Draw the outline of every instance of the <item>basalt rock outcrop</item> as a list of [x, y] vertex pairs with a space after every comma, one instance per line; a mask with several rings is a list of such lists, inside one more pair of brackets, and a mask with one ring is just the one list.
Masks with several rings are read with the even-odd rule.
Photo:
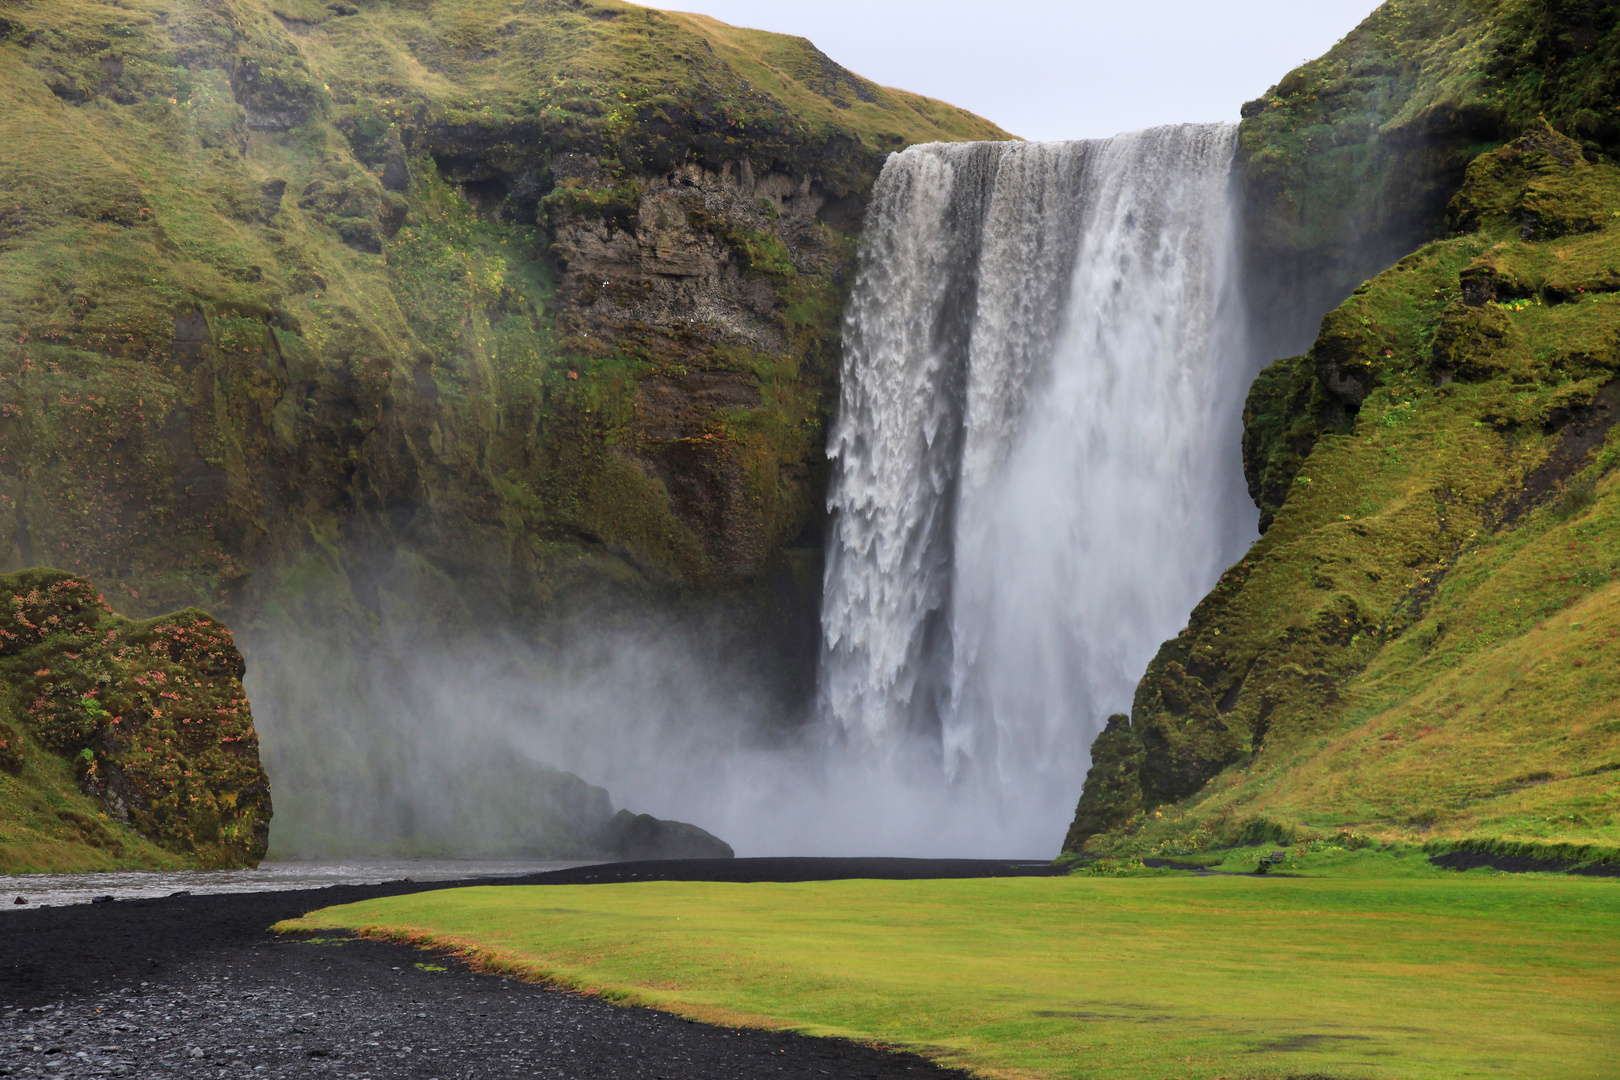
[[697, 826], [682, 822], [660, 819], [644, 814], [637, 815], [628, 810], [620, 810], [593, 839], [597, 847], [619, 858], [631, 860], [700, 859], [727, 859], [735, 857], [730, 845]]
[[[254, 866], [266, 852], [271, 811], [270, 786], [260, 761], [251, 708], [241, 683], [244, 665], [227, 627], [195, 608], [139, 622], [117, 616], [88, 581], [62, 572], [36, 569], [0, 578], [0, 764], [4, 794], [0, 796], [1, 856], [7, 864], [30, 866], [29, 848], [57, 841], [58, 822], [78, 832], [75, 839], [121, 863], [137, 859], [140, 840], [201, 866]], [[98, 807], [93, 816], [75, 808], [67, 792], [51, 789], [70, 777], [50, 756], [69, 762], [76, 787]], [[39, 788], [54, 808], [56, 821], [39, 822], [31, 797]]]

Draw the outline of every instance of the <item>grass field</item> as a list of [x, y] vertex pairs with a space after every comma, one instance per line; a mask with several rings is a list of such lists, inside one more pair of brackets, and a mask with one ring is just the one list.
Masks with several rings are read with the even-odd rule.
[[287, 931], [349, 930], [462, 950], [487, 966], [723, 1024], [785, 1027], [914, 1049], [939, 1062], [998, 1077], [1169, 1078], [1312, 1077], [1613, 1077], [1620, 1036], [1620, 881], [1433, 871], [1416, 855], [1396, 860], [1360, 852], [1318, 862], [1330, 876], [1275, 878], [1155, 876], [785, 884], [649, 883], [601, 886], [491, 887], [432, 892], [327, 909], [281, 925]]

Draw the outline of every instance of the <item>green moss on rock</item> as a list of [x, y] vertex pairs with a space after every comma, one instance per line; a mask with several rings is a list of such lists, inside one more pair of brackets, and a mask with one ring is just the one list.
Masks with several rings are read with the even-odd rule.
[[250, 707], [240, 681], [245, 668], [227, 628], [196, 609], [134, 623], [116, 615], [87, 581], [58, 571], [36, 569], [0, 578], [0, 707], [6, 714], [2, 766], [12, 775], [22, 775], [31, 747], [71, 762], [78, 789], [102, 803], [103, 813], [162, 849], [202, 866], [256, 865], [266, 851], [271, 808], [268, 781], [261, 766]]
[[1132, 729], [1129, 715], [1113, 714], [1091, 748], [1091, 761], [1081, 799], [1063, 845], [1065, 852], [1078, 852], [1091, 837], [1123, 825], [1138, 814], [1142, 807], [1142, 786], [1140, 773], [1143, 757], [1142, 741]]
[[1298, 68], [1242, 110], [1240, 174], [1250, 205], [1247, 233], [1253, 297], [1277, 351], [1299, 349], [1310, 339], [1315, 314], [1338, 303], [1356, 282], [1445, 231], [1448, 202], [1479, 153], [1512, 140], [1542, 115], [1590, 161], [1612, 161], [1620, 150], [1620, 128], [1612, 114], [1620, 79], [1620, 23], [1612, 6], [1565, 0], [1392, 0], [1383, 4], [1325, 55]]

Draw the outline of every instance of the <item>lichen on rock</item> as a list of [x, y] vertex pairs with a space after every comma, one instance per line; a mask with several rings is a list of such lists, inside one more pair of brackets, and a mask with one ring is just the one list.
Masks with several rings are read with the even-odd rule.
[[35, 569], [0, 578], [0, 707], [8, 716], [0, 765], [13, 774], [21, 772], [30, 746], [71, 760], [79, 789], [99, 802], [107, 815], [162, 848], [202, 866], [253, 866], [265, 855], [271, 811], [269, 782], [261, 765], [250, 706], [240, 680], [245, 667], [227, 627], [195, 608], [140, 622], [118, 617], [86, 580], [59, 571]]

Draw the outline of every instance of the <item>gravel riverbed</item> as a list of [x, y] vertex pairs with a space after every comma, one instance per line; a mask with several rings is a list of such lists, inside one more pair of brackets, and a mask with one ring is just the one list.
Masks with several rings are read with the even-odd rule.
[[[271, 935], [270, 924], [320, 907], [444, 886], [399, 882], [291, 892], [144, 899], [14, 912], [0, 916], [0, 1076], [187, 1078], [327, 1077], [348, 1080], [517, 1078], [663, 1078], [685, 1080], [772, 1077], [963, 1078], [917, 1057], [841, 1040], [707, 1026], [655, 1011], [619, 1006], [594, 997], [471, 971], [458, 961], [403, 946], [353, 939]], [[1052, 872], [1041, 865], [953, 860], [762, 860], [597, 865], [516, 880], [521, 883], [581, 883], [659, 879], [808, 880], [850, 877], [963, 877]]]
[[7, 1044], [0, 1048], [0, 1075], [25, 1077], [254, 1078], [432, 1078], [581, 1077], [959, 1077], [917, 1059], [834, 1040], [708, 1027], [649, 1010], [620, 1007], [591, 997], [472, 972], [410, 948], [353, 940], [313, 944], [286, 942], [252, 947], [237, 957], [187, 965], [160, 981], [6, 1015]]

